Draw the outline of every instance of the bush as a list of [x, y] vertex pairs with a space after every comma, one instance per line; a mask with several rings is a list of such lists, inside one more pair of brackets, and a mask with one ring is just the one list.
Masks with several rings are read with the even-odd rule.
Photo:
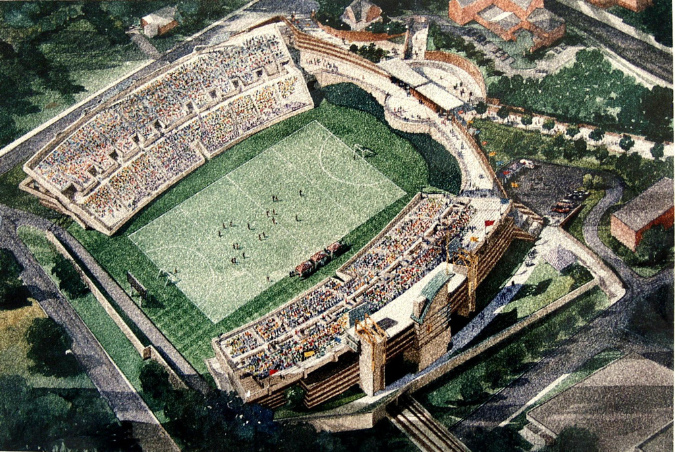
[[500, 107], [497, 113], [497, 116], [503, 120], [504, 120], [509, 117], [510, 112], [508, 108], [509, 107], [503, 106], [501, 107]]
[[657, 160], [663, 157], [664, 155], [664, 147], [663, 143], [655, 143], [653, 147], [649, 150], [653, 158]]
[[169, 381], [169, 375], [167, 370], [159, 363], [151, 359], [142, 362], [139, 378], [143, 392], [147, 394], [158, 403], [165, 404], [167, 395], [172, 391], [172, 387]]
[[555, 126], [555, 120], [549, 118], [545, 120], [542, 125], [542, 128], [547, 131], [551, 131]]
[[527, 127], [533, 123], [533, 119], [532, 115], [526, 114], [528, 115], [523, 115], [521, 118], [521, 124], [522, 124]]
[[61, 254], [57, 254], [55, 260], [54, 266], [50, 272], [59, 280], [58, 288], [65, 292], [68, 297], [72, 298], [76, 298], [83, 295], [87, 292], [87, 287], [82, 280], [79, 274], [72, 263]]

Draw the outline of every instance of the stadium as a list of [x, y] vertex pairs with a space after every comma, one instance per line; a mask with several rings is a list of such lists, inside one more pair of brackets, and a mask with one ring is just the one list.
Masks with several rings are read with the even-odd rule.
[[[475, 292], [514, 239], [533, 240], [542, 226], [540, 217], [510, 201], [466, 126], [455, 114], [486, 97], [485, 84], [477, 66], [455, 55], [432, 51], [414, 60], [392, 59], [376, 64], [302, 31], [280, 16], [250, 28], [213, 47], [201, 48], [127, 88], [83, 116], [35, 154], [23, 167], [28, 177], [20, 186], [48, 206], [73, 218], [81, 226], [115, 238], [121, 230], [141, 262], [149, 263], [138, 277], [144, 285], [160, 278], [178, 290], [198, 309], [189, 308], [200, 321], [199, 331], [212, 337], [207, 367], [219, 387], [235, 389], [244, 400], [275, 408], [284, 403], [284, 390], [298, 384], [305, 390], [304, 405], [311, 408], [358, 384], [368, 396], [385, 388], [387, 372], [407, 362], [420, 372], [443, 355], [452, 341], [450, 322], [453, 315], [469, 316], [476, 308]], [[428, 135], [457, 159], [461, 176], [460, 195], [420, 193], [408, 196], [411, 189], [370, 164], [360, 143], [348, 143], [317, 120], [304, 120], [316, 107], [308, 86], [317, 83], [322, 87], [350, 82], [368, 93], [382, 106], [387, 125], [402, 132]], [[226, 332], [218, 331], [226, 318], [262, 299], [300, 263], [328, 259], [343, 238], [394, 207], [398, 211], [364, 243], [347, 254], [333, 273], [301, 292], [262, 309], [264, 315], [247, 316], [245, 324]], [[202, 186], [157, 215], [149, 213], [199, 171], [217, 167], [225, 156], [237, 162]], [[283, 124], [293, 125], [271, 145], [244, 159], [235, 150]], [[165, 324], [177, 324], [167, 336], [173, 342], [191, 342], [187, 316], [176, 318], [178, 311], [166, 314]], [[112, 273], [119, 280], [125, 268]], [[185, 350], [209, 346], [203, 342]]]

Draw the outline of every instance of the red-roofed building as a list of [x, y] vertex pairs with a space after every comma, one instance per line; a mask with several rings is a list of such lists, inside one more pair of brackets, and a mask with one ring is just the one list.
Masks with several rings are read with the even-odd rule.
[[449, 0], [449, 18], [461, 25], [465, 25], [470, 22], [475, 21], [505, 40], [513, 41], [521, 31], [526, 30], [533, 34], [534, 45], [528, 50], [532, 52], [542, 47], [548, 46], [565, 35], [565, 24], [564, 20], [545, 9], [543, 0]]

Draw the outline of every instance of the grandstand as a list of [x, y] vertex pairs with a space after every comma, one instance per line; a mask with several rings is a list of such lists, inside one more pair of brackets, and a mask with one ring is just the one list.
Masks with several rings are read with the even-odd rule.
[[36, 195], [47, 205], [73, 217], [81, 224], [111, 235], [154, 198], [208, 160], [254, 133], [272, 124], [313, 107], [312, 101], [301, 73], [293, 62], [276, 25], [271, 24], [237, 36], [217, 47], [200, 50], [179, 60], [125, 91], [79, 120], [42, 149], [23, 166], [29, 178], [22, 183], [22, 188]]
[[[423, 369], [444, 353], [451, 338], [449, 322], [454, 311], [467, 316], [473, 309], [472, 292], [497, 262], [512, 240], [515, 228], [511, 204], [499, 198], [472, 198], [418, 194], [398, 216], [376, 237], [341, 267], [335, 274], [268, 315], [211, 341], [220, 367], [245, 400], [274, 406], [283, 401], [283, 389], [297, 382], [307, 390], [305, 404], [310, 408], [358, 383], [371, 394], [384, 386], [373, 381], [374, 373], [369, 363], [363, 363], [367, 348], [374, 345], [363, 339], [359, 325], [367, 315], [379, 328], [384, 343], [381, 375], [397, 356], [404, 354]], [[313, 374], [330, 362], [334, 370], [321, 381]], [[462, 252], [477, 257], [470, 265], [457, 257]], [[356, 362], [361, 370], [355, 371]]]

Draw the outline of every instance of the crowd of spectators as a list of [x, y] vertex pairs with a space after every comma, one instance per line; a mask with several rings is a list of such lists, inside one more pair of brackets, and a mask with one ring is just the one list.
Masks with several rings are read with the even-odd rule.
[[[346, 314], [356, 305], [368, 304], [371, 312], [375, 312], [404, 293], [447, 258], [445, 248], [446, 241], [459, 237], [464, 232], [475, 210], [470, 204], [458, 203], [448, 196], [426, 196], [400, 219], [378, 240], [344, 269], [351, 278], [344, 282], [336, 278], [329, 278], [313, 289], [290, 302], [275, 314], [260, 320], [252, 327], [266, 343], [259, 344], [251, 340], [252, 333], [247, 329], [223, 341], [224, 350], [233, 358], [240, 357], [235, 366], [258, 378], [264, 378], [269, 375], [292, 367], [309, 358], [322, 356], [334, 346], [341, 343], [341, 336], [346, 329]], [[256, 344], [264, 350], [256, 351]], [[367, 286], [363, 293], [358, 290]]]
[[149, 82], [115, 103], [103, 109], [64, 140], [34, 166], [34, 171], [54, 189], [64, 193], [71, 184], [74, 189], [74, 201], [109, 227], [130, 216], [146, 201], [205, 161], [202, 152], [211, 157], [255, 129], [312, 103], [305, 90], [297, 89], [303, 78], [284, 68], [290, 57], [277, 33], [261, 32], [236, 43], [194, 56]]

